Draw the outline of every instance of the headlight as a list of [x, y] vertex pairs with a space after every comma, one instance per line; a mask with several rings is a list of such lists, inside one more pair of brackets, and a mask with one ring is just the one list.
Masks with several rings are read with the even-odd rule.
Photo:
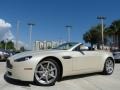
[[15, 62], [20, 62], [28, 60], [32, 58], [32, 56], [25, 56], [27, 57], [23, 57], [15, 60]]

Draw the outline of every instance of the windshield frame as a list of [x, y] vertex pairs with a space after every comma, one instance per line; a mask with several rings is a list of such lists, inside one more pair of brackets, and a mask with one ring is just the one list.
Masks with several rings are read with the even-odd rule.
[[78, 44], [77, 42], [66, 42], [68, 43], [64, 43], [52, 49], [61, 50], [68, 50], [72, 48]]

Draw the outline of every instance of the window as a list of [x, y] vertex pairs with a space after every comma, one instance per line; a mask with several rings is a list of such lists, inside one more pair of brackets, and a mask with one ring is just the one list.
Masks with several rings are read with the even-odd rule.
[[72, 51], [87, 51], [88, 49], [88, 47], [82, 44], [78, 46]]
[[77, 44], [79, 43], [65, 43], [63, 44], [58, 46], [58, 47], [52, 49], [64, 50], [67, 50], [71, 48]]

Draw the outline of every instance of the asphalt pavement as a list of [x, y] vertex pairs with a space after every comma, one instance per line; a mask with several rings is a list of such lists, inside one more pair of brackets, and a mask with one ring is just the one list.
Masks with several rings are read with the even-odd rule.
[[115, 70], [113, 74], [111, 75], [102, 75], [98, 73], [89, 74], [81, 75], [71, 76], [63, 78], [62, 81], [58, 82], [53, 86], [47, 87], [34, 85], [34, 83], [30, 82], [24, 82], [16, 80], [13, 80], [9, 78], [5, 77], [5, 75], [4, 75], [6, 70], [4, 69], [6, 69], [5, 64], [5, 62], [0, 62], [0, 90], [120, 90], [120, 63], [115, 64]]

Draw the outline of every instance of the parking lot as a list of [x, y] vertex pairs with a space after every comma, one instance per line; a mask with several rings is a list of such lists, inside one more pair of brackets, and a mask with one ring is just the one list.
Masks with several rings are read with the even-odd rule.
[[5, 72], [5, 62], [0, 62], [0, 90], [120, 90], [120, 63], [116, 63], [115, 68], [115, 70], [113, 74], [109, 76], [100, 75], [99, 73], [98, 73], [83, 75], [72, 76], [63, 78], [63, 80], [59, 82], [57, 82], [54, 86], [46, 87], [34, 85], [33, 83], [29, 82], [24, 82], [10, 79], [4, 76]]

